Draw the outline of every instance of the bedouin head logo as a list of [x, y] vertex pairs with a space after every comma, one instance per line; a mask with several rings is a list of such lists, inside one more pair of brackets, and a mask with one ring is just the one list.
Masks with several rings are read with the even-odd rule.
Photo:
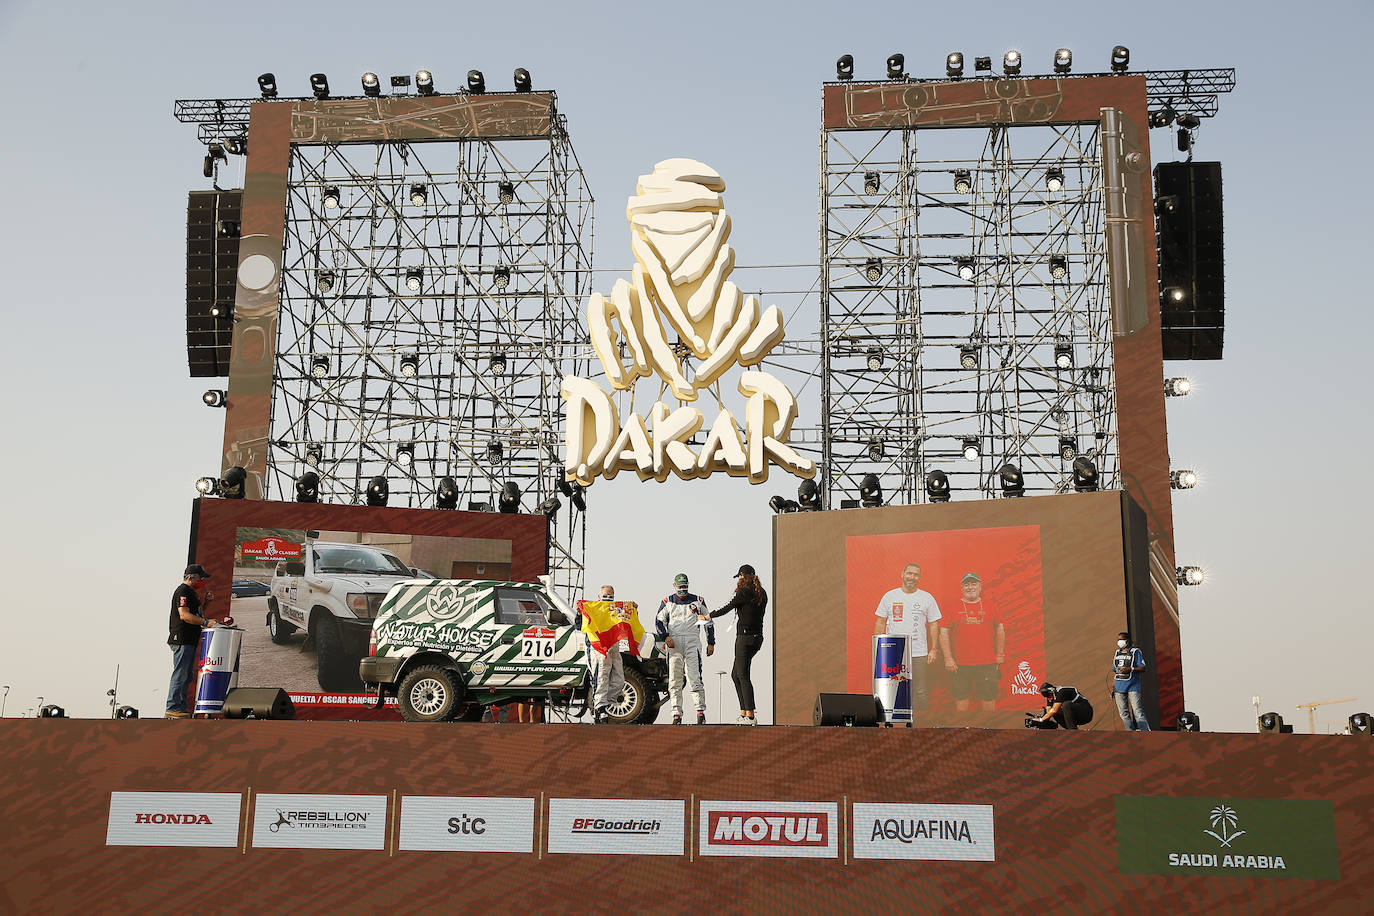
[[1019, 685], [1026, 686], [1036, 683], [1036, 677], [1032, 674], [1029, 661], [1021, 661], [1018, 665], [1018, 670], [1014, 677], [1014, 681]]
[[[675, 158], [656, 163], [652, 174], [640, 176], [636, 195], [626, 205], [636, 263], [631, 281], [616, 280], [609, 298], [594, 292], [587, 303], [589, 337], [613, 391], [631, 392], [639, 379], [658, 375], [659, 385], [684, 405], [674, 410], [655, 402], [647, 426], [642, 416], [632, 412], [623, 425], [609, 394], [587, 378], [565, 377], [560, 392], [566, 404], [565, 477], [589, 485], [596, 476], [612, 478], [621, 470], [634, 470], [641, 479], [665, 480], [670, 472], [682, 478], [704, 477], [716, 470], [762, 483], [771, 462], [807, 479], [815, 475], [815, 464], [785, 444], [797, 412], [795, 397], [777, 377], [754, 369], [784, 337], [783, 317], [777, 305], [761, 309], [756, 297], [745, 295], [729, 278], [734, 266], [734, 251], [727, 243], [732, 223], [723, 208], [724, 179], [710, 167], [691, 159]], [[702, 411], [689, 405], [735, 364], [745, 368], [736, 387], [747, 400], [744, 439], [730, 413], [723, 409], [711, 426], [699, 456], [685, 444], [704, 426]]]
[[1232, 842], [1247, 832], [1243, 830], [1237, 830], [1238, 816], [1234, 808], [1226, 805], [1217, 805], [1212, 808], [1209, 816], [1212, 829], [1203, 829], [1204, 833], [1218, 840], [1222, 848], [1229, 848]]

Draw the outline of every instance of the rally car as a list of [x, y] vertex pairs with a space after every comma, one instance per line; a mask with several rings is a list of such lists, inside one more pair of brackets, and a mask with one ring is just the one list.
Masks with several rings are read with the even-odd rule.
[[[373, 623], [369, 655], [359, 663], [359, 674], [366, 688], [380, 697], [394, 693], [406, 721], [479, 720], [485, 706], [532, 699], [544, 700], [554, 709], [581, 717], [590, 705], [592, 651], [581, 631], [579, 617], [542, 584], [479, 580], [439, 580], [398, 583], [388, 592]], [[653, 723], [667, 692], [667, 660], [647, 634], [636, 653], [623, 653], [626, 688], [608, 711], [608, 720], [618, 723]]]

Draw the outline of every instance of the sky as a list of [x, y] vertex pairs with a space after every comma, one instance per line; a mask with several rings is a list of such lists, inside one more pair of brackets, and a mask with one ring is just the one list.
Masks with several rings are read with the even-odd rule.
[[[1222, 162], [1225, 184], [1227, 326], [1225, 360], [1165, 366], [1196, 381], [1193, 395], [1168, 402], [1172, 465], [1197, 468], [1202, 485], [1174, 496], [1177, 560], [1206, 568], [1208, 582], [1181, 595], [1185, 700], [1208, 730], [1253, 730], [1255, 698], [1306, 732], [1303, 703], [1358, 697], [1317, 710], [1317, 732], [1329, 732], [1374, 703], [1366, 649], [1374, 636], [1374, 598], [1364, 583], [1374, 491], [1361, 477], [1373, 447], [1367, 386], [1372, 297], [1358, 276], [1371, 245], [1370, 125], [1364, 61], [1374, 10], [1366, 1], [1295, 4], [1195, 2], [946, 5], [903, 3], [482, 4], [46, 3], [0, 2], [0, 53], [10, 78], [12, 112], [0, 130], [0, 262], [7, 280], [0, 358], [9, 446], [0, 451], [7, 510], [1, 534], [11, 597], [0, 611], [0, 679], [7, 717], [33, 712], [40, 696], [78, 716], [102, 716], [118, 664], [120, 699], [156, 716], [167, 686], [167, 602], [184, 563], [194, 479], [217, 470], [223, 415], [200, 404], [205, 381], [187, 377], [184, 346], [185, 194], [206, 187], [194, 127], [172, 119], [173, 99], [253, 97], [259, 72], [274, 71], [285, 95], [306, 94], [308, 74], [322, 70], [336, 87], [352, 87], [363, 70], [385, 75], [431, 69], [441, 91], [459, 86], [469, 68], [483, 69], [494, 89], [523, 65], [539, 88], [554, 88], [597, 205], [596, 267], [626, 267], [631, 261], [621, 203], [655, 161], [678, 155], [703, 160], [725, 176], [738, 264], [816, 264], [820, 88], [842, 53], [854, 54], [859, 78], [881, 78], [888, 53], [902, 51], [912, 76], [941, 77], [947, 51], [994, 56], [1018, 47], [1029, 71], [1044, 72], [1055, 47], [1072, 47], [1077, 71], [1103, 70], [1112, 45], [1129, 45], [1133, 69], [1236, 67], [1238, 86], [1197, 134], [1196, 158]], [[729, 480], [653, 484], [623, 474], [590, 493], [587, 588], [612, 581], [620, 595], [655, 607], [680, 570], [714, 607], [727, 601], [737, 565], [752, 562], [770, 582], [771, 493], [790, 489]], [[707, 680], [713, 719], [732, 710], [726, 650], [709, 661]], [[1170, 135], [1153, 132], [1155, 161], [1176, 158]], [[607, 292], [616, 274], [599, 273], [596, 285]]]

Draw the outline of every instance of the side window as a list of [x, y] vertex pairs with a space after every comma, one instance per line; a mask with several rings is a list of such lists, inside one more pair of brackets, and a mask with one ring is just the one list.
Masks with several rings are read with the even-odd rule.
[[497, 625], [549, 626], [543, 602], [535, 592], [501, 589], [497, 595], [496, 621]]

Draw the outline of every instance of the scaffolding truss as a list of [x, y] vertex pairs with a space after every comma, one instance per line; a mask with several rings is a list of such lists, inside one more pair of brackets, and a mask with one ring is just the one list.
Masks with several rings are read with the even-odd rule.
[[829, 507], [856, 496], [865, 475], [877, 475], [887, 504], [922, 502], [926, 474], [943, 470], [956, 498], [1000, 496], [999, 469], [1009, 461], [1023, 473], [1026, 494], [1073, 490], [1072, 459], [1083, 454], [1095, 463], [1102, 488], [1119, 488], [1110, 304], [1107, 290], [1102, 181], [1096, 124], [943, 129], [827, 130], [822, 131], [821, 372], [823, 486]]

